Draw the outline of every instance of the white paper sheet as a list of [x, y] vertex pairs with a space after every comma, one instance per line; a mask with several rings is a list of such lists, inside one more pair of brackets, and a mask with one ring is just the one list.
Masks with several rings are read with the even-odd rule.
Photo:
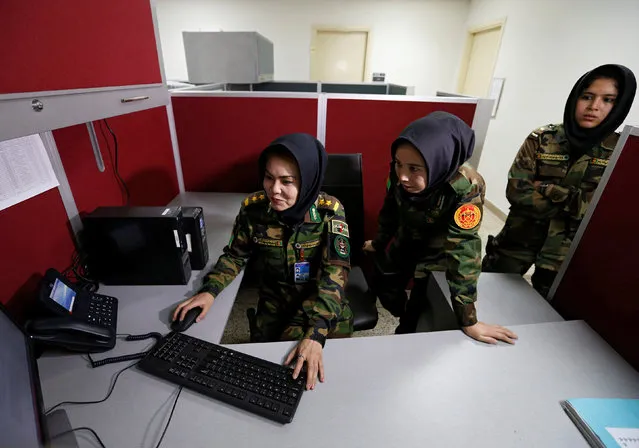
[[613, 437], [620, 447], [625, 448], [635, 447], [639, 448], [639, 428], [622, 428], [606, 427], [606, 429]]
[[0, 211], [59, 185], [42, 141], [38, 134], [0, 142]]

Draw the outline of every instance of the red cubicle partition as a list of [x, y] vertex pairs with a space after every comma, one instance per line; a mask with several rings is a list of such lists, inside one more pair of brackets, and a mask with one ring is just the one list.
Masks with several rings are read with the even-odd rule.
[[[106, 120], [117, 137], [119, 149], [119, 172], [130, 192], [130, 205], [163, 206], [170, 202], [179, 192], [175, 164], [167, 114], [165, 106], [110, 118]], [[125, 195], [114, 174], [115, 148], [113, 139], [102, 119], [94, 124], [105, 166], [105, 172], [99, 172], [97, 166], [86, 125], [78, 125], [53, 131], [57, 147], [79, 212], [91, 212], [98, 206], [113, 206], [124, 205]]]
[[459, 98], [428, 98], [401, 96], [320, 94], [295, 94], [189, 91], [172, 92], [172, 100], [186, 191], [249, 192], [261, 188], [257, 173], [257, 158], [261, 150], [276, 137], [289, 132], [305, 132], [324, 140], [328, 153], [362, 153], [365, 191], [364, 206], [367, 238], [373, 237], [376, 229], [375, 223], [385, 195], [385, 184], [390, 162], [389, 152], [391, 143], [408, 123], [436, 110], [444, 110], [455, 114], [472, 126], [478, 113], [477, 99]]
[[271, 141], [283, 134], [301, 132], [316, 135], [318, 102], [316, 95], [276, 97], [267, 94], [263, 96], [216, 96], [172, 97], [172, 101], [184, 180], [186, 191], [247, 192], [255, 191], [260, 188], [257, 170], [257, 156]]
[[639, 210], [630, 190], [636, 179], [636, 168], [639, 164], [639, 128], [634, 128], [634, 134], [629, 136], [614, 166], [608, 166], [610, 176], [598, 201], [592, 203], [592, 215], [583, 220], [584, 229], [580, 239], [579, 234], [573, 243], [574, 252], [567, 262], [551, 302], [565, 319], [583, 319], [632, 365], [639, 371], [639, 352], [636, 334], [639, 317], [639, 290], [637, 280], [637, 255], [639, 251], [639, 239], [636, 235], [636, 227], [639, 222]]
[[[0, 239], [4, 256], [0, 258], [0, 270], [3, 274], [0, 284], [0, 302], [11, 305], [19, 316], [32, 301], [41, 276], [50, 266], [62, 271], [70, 265], [74, 248], [74, 242], [66, 211], [58, 189], [54, 188], [0, 212]], [[165, 106], [107, 119], [118, 139], [120, 172], [131, 193], [131, 205], [167, 205], [178, 193], [177, 178], [169, 129], [168, 119]], [[97, 168], [86, 126], [79, 125], [54, 131], [56, 143], [79, 212], [90, 211], [101, 205], [123, 205], [123, 197], [113, 173], [113, 163], [109, 155], [109, 146], [113, 155], [115, 148], [106, 128], [100, 133], [101, 123], [95, 122], [96, 129], [106, 168], [105, 172], [100, 173]]]
[[379, 99], [366, 99], [359, 100], [352, 97], [336, 98], [329, 95], [327, 102], [326, 137], [326, 147], [328, 152], [337, 153], [362, 153], [363, 166], [365, 229], [365, 238], [370, 239], [375, 236], [377, 217], [382, 206], [385, 194], [386, 180], [389, 172], [390, 146], [402, 130], [412, 121], [434, 111], [441, 110], [455, 114], [472, 127], [477, 104], [459, 102], [424, 100], [413, 100], [409, 97], [398, 99], [394, 97], [379, 97]]
[[49, 1], [1, 0], [0, 5], [0, 39], [2, 43], [0, 79], [0, 94], [160, 83], [162, 82], [154, 30], [150, 0], [120, 0], [98, 1], [77, 0]]
[[66, 213], [58, 189], [54, 188], [10, 207], [0, 212], [0, 231], [3, 255], [0, 259], [0, 269], [2, 276], [0, 283], [0, 302], [18, 307], [16, 314], [20, 314], [35, 296], [41, 274], [51, 267], [62, 270], [70, 265], [74, 244]]

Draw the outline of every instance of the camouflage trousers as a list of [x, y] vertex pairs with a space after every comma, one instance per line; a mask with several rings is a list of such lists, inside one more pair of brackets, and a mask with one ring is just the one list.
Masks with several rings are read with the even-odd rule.
[[[370, 285], [371, 291], [376, 295], [383, 307], [394, 316], [399, 318], [399, 326], [395, 329], [396, 334], [416, 333], [418, 322], [427, 300], [426, 295], [427, 286], [430, 276], [430, 272], [420, 272], [420, 278], [415, 278], [415, 266], [403, 266], [391, 272], [385, 271], [377, 262]], [[409, 296], [406, 291], [412, 279], [413, 285]]]
[[[486, 254], [482, 261], [482, 272], [515, 273], [523, 276], [535, 262], [537, 254], [532, 250], [526, 250], [522, 248], [515, 252], [506, 250], [502, 248], [503, 241], [490, 235], [488, 238], [486, 249]], [[547, 298], [553, 282], [558, 272], [536, 267], [531, 278], [533, 287], [537, 290], [542, 297]]]
[[[282, 309], [282, 303], [269, 298], [260, 297], [256, 311], [248, 316], [251, 342], [268, 342], [298, 340], [302, 339], [310, 324], [307, 316], [301, 308], [301, 301], [299, 308], [292, 310]], [[353, 332], [353, 313], [347, 304], [343, 306], [341, 318], [328, 333], [328, 338], [344, 338], [351, 337]]]

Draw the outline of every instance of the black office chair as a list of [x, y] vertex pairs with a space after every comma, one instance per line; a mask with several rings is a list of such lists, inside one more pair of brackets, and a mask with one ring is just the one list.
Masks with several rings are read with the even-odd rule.
[[351, 248], [351, 269], [345, 293], [354, 315], [354, 327], [355, 331], [372, 329], [376, 326], [378, 319], [375, 295], [370, 291], [360, 264], [364, 255], [361, 249], [364, 242], [364, 216], [362, 170], [362, 154], [329, 154], [324, 183], [322, 190], [328, 194], [336, 197], [344, 206], [349, 229]]

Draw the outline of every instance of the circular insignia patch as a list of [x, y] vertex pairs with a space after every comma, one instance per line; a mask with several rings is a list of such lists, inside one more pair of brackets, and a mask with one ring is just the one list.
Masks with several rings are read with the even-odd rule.
[[347, 258], [350, 253], [350, 245], [348, 241], [345, 237], [339, 236], [334, 237], [334, 247], [338, 255], [343, 258]]
[[464, 204], [459, 207], [456, 211], [454, 215], [454, 220], [458, 227], [465, 230], [473, 229], [475, 227], [480, 223], [481, 219], [481, 211], [476, 205], [472, 204]]

